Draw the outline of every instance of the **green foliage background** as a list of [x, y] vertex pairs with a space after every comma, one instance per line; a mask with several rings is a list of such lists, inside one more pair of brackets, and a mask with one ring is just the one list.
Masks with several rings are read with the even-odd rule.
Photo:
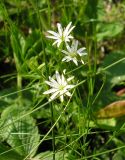
[[[125, 4], [124, 0], [119, 0], [115, 1], [111, 0], [46, 0], [1, 0], [0, 3], [0, 160], [61, 160], [104, 159], [125, 160], [125, 137], [124, 139], [125, 129], [124, 125], [125, 105], [121, 106], [121, 101], [124, 101], [125, 96], [124, 92], [125, 84], [125, 46], [124, 42], [125, 38]], [[57, 30], [57, 22], [61, 23], [64, 27], [71, 21], [74, 26], [73, 35], [75, 39], [79, 40], [81, 46], [85, 46], [87, 50], [88, 54], [85, 65], [81, 65], [77, 68], [72, 62], [66, 63], [61, 61], [63, 57], [59, 50], [54, 46], [52, 46], [52, 41], [46, 38], [47, 30]], [[49, 96], [45, 96], [43, 92], [48, 89], [45, 83], [49, 76], [52, 76], [57, 69], [61, 73], [65, 67], [67, 71], [67, 76], [75, 75], [74, 83], [79, 83], [73, 92], [72, 99], [65, 98], [65, 103], [60, 103], [57, 99], [50, 104], [48, 100]], [[107, 117], [104, 120], [105, 114], [105, 107], [110, 104], [119, 101], [118, 107], [114, 105], [109, 108]], [[120, 111], [120, 116], [116, 117], [108, 117], [118, 110]], [[101, 119], [98, 118], [101, 109]], [[119, 90], [121, 94], [119, 97]]]

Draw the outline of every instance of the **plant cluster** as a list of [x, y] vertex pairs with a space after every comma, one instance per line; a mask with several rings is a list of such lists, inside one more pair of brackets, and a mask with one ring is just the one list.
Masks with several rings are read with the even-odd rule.
[[125, 116], [125, 46], [124, 42], [125, 38], [125, 2], [121, 0], [65, 0], [61, 1], [55, 0], [1, 0], [0, 3], [0, 93], [0, 160], [92, 160], [105, 160], [109, 159], [118, 160], [125, 160], [125, 126], [124, 124]]
[[[54, 36], [47, 36], [47, 37], [55, 40], [56, 41], [52, 44], [55, 45], [56, 43], [60, 51], [60, 49], [59, 47], [62, 45], [63, 47], [63, 41], [64, 43], [65, 41], [67, 50], [62, 50], [62, 46], [61, 49], [61, 53], [62, 52], [67, 55], [61, 60], [66, 62], [73, 61], [78, 67], [78, 61], [80, 60], [84, 65], [83, 59], [82, 61], [82, 56], [86, 55], [87, 53], [85, 51], [85, 47], [83, 48], [77, 49], [78, 47], [78, 41], [73, 40], [71, 47], [68, 45], [70, 44], [66, 43], [71, 41], [69, 40], [74, 38], [70, 35], [70, 33], [73, 29], [76, 26], [71, 27], [71, 21], [64, 30], [59, 22], [58, 24], [57, 22], [58, 31], [59, 33], [54, 32], [49, 30], [48, 32]], [[75, 77], [71, 77], [67, 79], [66, 80], [63, 74], [61, 75], [60, 75], [57, 70], [55, 76], [57, 81], [50, 77], [49, 78], [50, 81], [44, 81], [53, 88], [50, 89], [50, 90], [44, 92], [43, 94], [48, 94], [53, 93], [53, 94], [50, 98], [50, 100], [53, 100], [56, 96], [60, 95], [60, 99], [63, 103], [63, 95], [65, 94], [70, 97], [71, 95], [71, 94], [68, 90], [74, 87], [74, 85], [68, 85], [68, 82], [74, 78]], [[64, 68], [64, 75], [66, 70]]]

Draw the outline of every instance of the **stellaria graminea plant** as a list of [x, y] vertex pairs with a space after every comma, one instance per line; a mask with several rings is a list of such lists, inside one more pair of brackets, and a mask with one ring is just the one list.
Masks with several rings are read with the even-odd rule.
[[84, 65], [84, 61], [82, 60], [82, 56], [83, 56], [87, 55], [86, 50], [86, 48], [85, 47], [81, 48], [78, 49], [78, 41], [77, 40], [73, 40], [71, 47], [67, 44], [66, 43], [67, 52], [66, 50], [62, 50], [63, 53], [67, 55], [61, 60], [63, 61], [67, 61], [65, 62], [73, 61], [78, 67], [78, 62], [81, 61]]
[[67, 83], [72, 80], [74, 78], [73, 76], [67, 79], [64, 77], [64, 74], [60, 75], [58, 71], [56, 71], [55, 75], [56, 81], [54, 78], [50, 77], [49, 76], [49, 81], [45, 81], [45, 83], [52, 87], [52, 88], [44, 92], [43, 94], [52, 94], [50, 98], [49, 99], [50, 102], [52, 100], [59, 96], [62, 103], [64, 100], [64, 95], [66, 95], [70, 97], [71, 95], [71, 94], [68, 90], [74, 87], [76, 85], [71, 85]]
[[67, 43], [65, 42], [70, 42], [70, 39], [73, 39], [73, 36], [70, 35], [71, 31], [73, 30], [75, 26], [73, 26], [71, 27], [72, 22], [71, 22], [66, 26], [67, 27], [63, 29], [61, 24], [59, 23], [57, 23], [58, 32], [55, 32], [50, 30], [46, 31], [52, 35], [45, 36], [48, 38], [53, 39], [56, 41], [52, 44], [55, 45], [56, 43], [58, 48], [59, 47], [63, 41], [64, 42]]

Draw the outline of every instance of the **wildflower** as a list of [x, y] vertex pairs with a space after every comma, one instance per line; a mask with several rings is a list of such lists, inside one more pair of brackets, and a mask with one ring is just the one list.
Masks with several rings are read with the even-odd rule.
[[56, 71], [55, 76], [56, 80], [51, 77], [49, 77], [49, 81], [45, 81], [45, 83], [52, 87], [52, 88], [44, 92], [43, 94], [52, 94], [49, 100], [51, 101], [52, 100], [59, 96], [61, 101], [62, 103], [64, 99], [64, 95], [71, 96], [71, 94], [68, 90], [74, 87], [76, 85], [69, 85], [68, 82], [72, 80], [74, 78], [73, 76], [67, 79], [65, 79], [64, 74], [60, 75], [58, 71]]
[[47, 37], [55, 40], [56, 41], [52, 44], [55, 45], [56, 43], [58, 48], [62, 42], [69, 42], [71, 38], [72, 39], [73, 38], [70, 34], [70, 33], [74, 28], [76, 26], [73, 26], [71, 27], [72, 22], [70, 22], [67, 26], [67, 27], [63, 29], [60, 23], [57, 23], [58, 32], [50, 31], [52, 30], [46, 31], [51, 34], [51, 36], [47, 36]]
[[67, 55], [62, 59], [62, 61], [66, 61], [67, 62], [72, 61], [77, 65], [78, 65], [78, 61], [81, 61], [84, 65], [84, 62], [81, 58], [82, 56], [87, 55], [86, 50], [85, 52], [86, 48], [85, 47], [78, 49], [77, 50], [78, 46], [78, 41], [74, 40], [73, 41], [71, 47], [67, 44], [66, 45], [67, 51], [63, 50], [61, 51], [65, 54]]

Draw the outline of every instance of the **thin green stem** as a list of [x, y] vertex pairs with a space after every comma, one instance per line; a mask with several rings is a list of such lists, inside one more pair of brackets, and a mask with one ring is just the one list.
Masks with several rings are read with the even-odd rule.
[[66, 20], [67, 23], [68, 21], [67, 14], [66, 13], [66, 9], [65, 0], [63, 0], [63, 7], [64, 13], [63, 14]]
[[[16, 119], [12, 122], [16, 122], [21, 119], [27, 116], [28, 115], [29, 115], [39, 110], [45, 106], [51, 103], [48, 101], [45, 103], [39, 106], [39, 104], [40, 104], [42, 100], [36, 104], [33, 108], [34, 109], [30, 111], [23, 115], [19, 118]], [[85, 80], [82, 81], [75, 86], [75, 88], [80, 85], [84, 83], [85, 82], [87, 81]], [[11, 123], [9, 123], [9, 124], [5, 126], [0, 128], [1, 131], [4, 127], [5, 127], [9, 126]], [[18, 93], [16, 92], [12, 93], [14, 94]], [[55, 100], [56, 98], [51, 101], [51, 102]], [[59, 94], [59, 96], [57, 98], [61, 96]], [[11, 95], [9, 94], [10, 95], [5, 95], [7, 96]], [[24, 90], [25, 90], [25, 89], [24, 88]], [[27, 90], [27, 89], [26, 88], [26, 90]], [[74, 92], [73, 91], [73, 93], [74, 93]], [[71, 99], [71, 98], [70, 97], [70, 99]], [[68, 102], [69, 104], [69, 101]]]
[[90, 158], [94, 158], [96, 156], [104, 155], [105, 154], [119, 150], [125, 148], [125, 145], [124, 145], [120, 147], [119, 147], [109, 150], [103, 151], [105, 152], [98, 153], [88, 156], [78, 159], [76, 160], [84, 160], [85, 159], [86, 160]]
[[52, 131], [54, 127], [55, 127], [57, 123], [60, 119], [66, 110], [74, 93], [75, 89], [74, 90], [72, 94], [72, 95], [67, 103], [67, 104], [63, 110], [60, 114], [59, 116], [53, 125], [50, 129], [41, 140], [38, 145], [35, 146], [31, 151], [24, 159], [25, 160], [29, 157], [36, 148], [41, 144]]
[[[17, 76], [17, 85], [18, 91], [22, 90], [22, 77], [20, 73], [18, 73]], [[22, 98], [22, 92], [18, 92], [19, 98]]]
[[[55, 137], [54, 128], [53, 126], [52, 133], [52, 141], [53, 155], [53, 160], [55, 160]], [[53, 105], [54, 104], [50, 103], [51, 113], [51, 128], [54, 124], [54, 112]]]
[[50, 28], [51, 25], [51, 8], [50, 10], [51, 7], [50, 0], [47, 0], [48, 10], [47, 14], [48, 12], [48, 22]]
[[[87, 126], [86, 124], [87, 129], [86, 127], [87, 135], [89, 132], [89, 125], [91, 117], [89, 116], [91, 116], [91, 112], [93, 104], [92, 98], [93, 100], [93, 95], [95, 80], [97, 60], [97, 53], [96, 53], [97, 51], [96, 36], [95, 24], [92, 22], [90, 25], [90, 26], [92, 29], [92, 34], [94, 38], [94, 41], [93, 39], [89, 39], [89, 41], [87, 37], [87, 39], [88, 43], [87, 41], [88, 48], [87, 46], [88, 50], [88, 69], [89, 69], [87, 77], [88, 87], [88, 92], [87, 107], [87, 112], [85, 120], [88, 122], [86, 122]], [[92, 56], [92, 53], [94, 47], [94, 56]], [[94, 67], [91, 65], [93, 65], [92, 58], [94, 61]], [[94, 71], [94, 76], [93, 74]], [[85, 154], [86, 156], [86, 153]]]

